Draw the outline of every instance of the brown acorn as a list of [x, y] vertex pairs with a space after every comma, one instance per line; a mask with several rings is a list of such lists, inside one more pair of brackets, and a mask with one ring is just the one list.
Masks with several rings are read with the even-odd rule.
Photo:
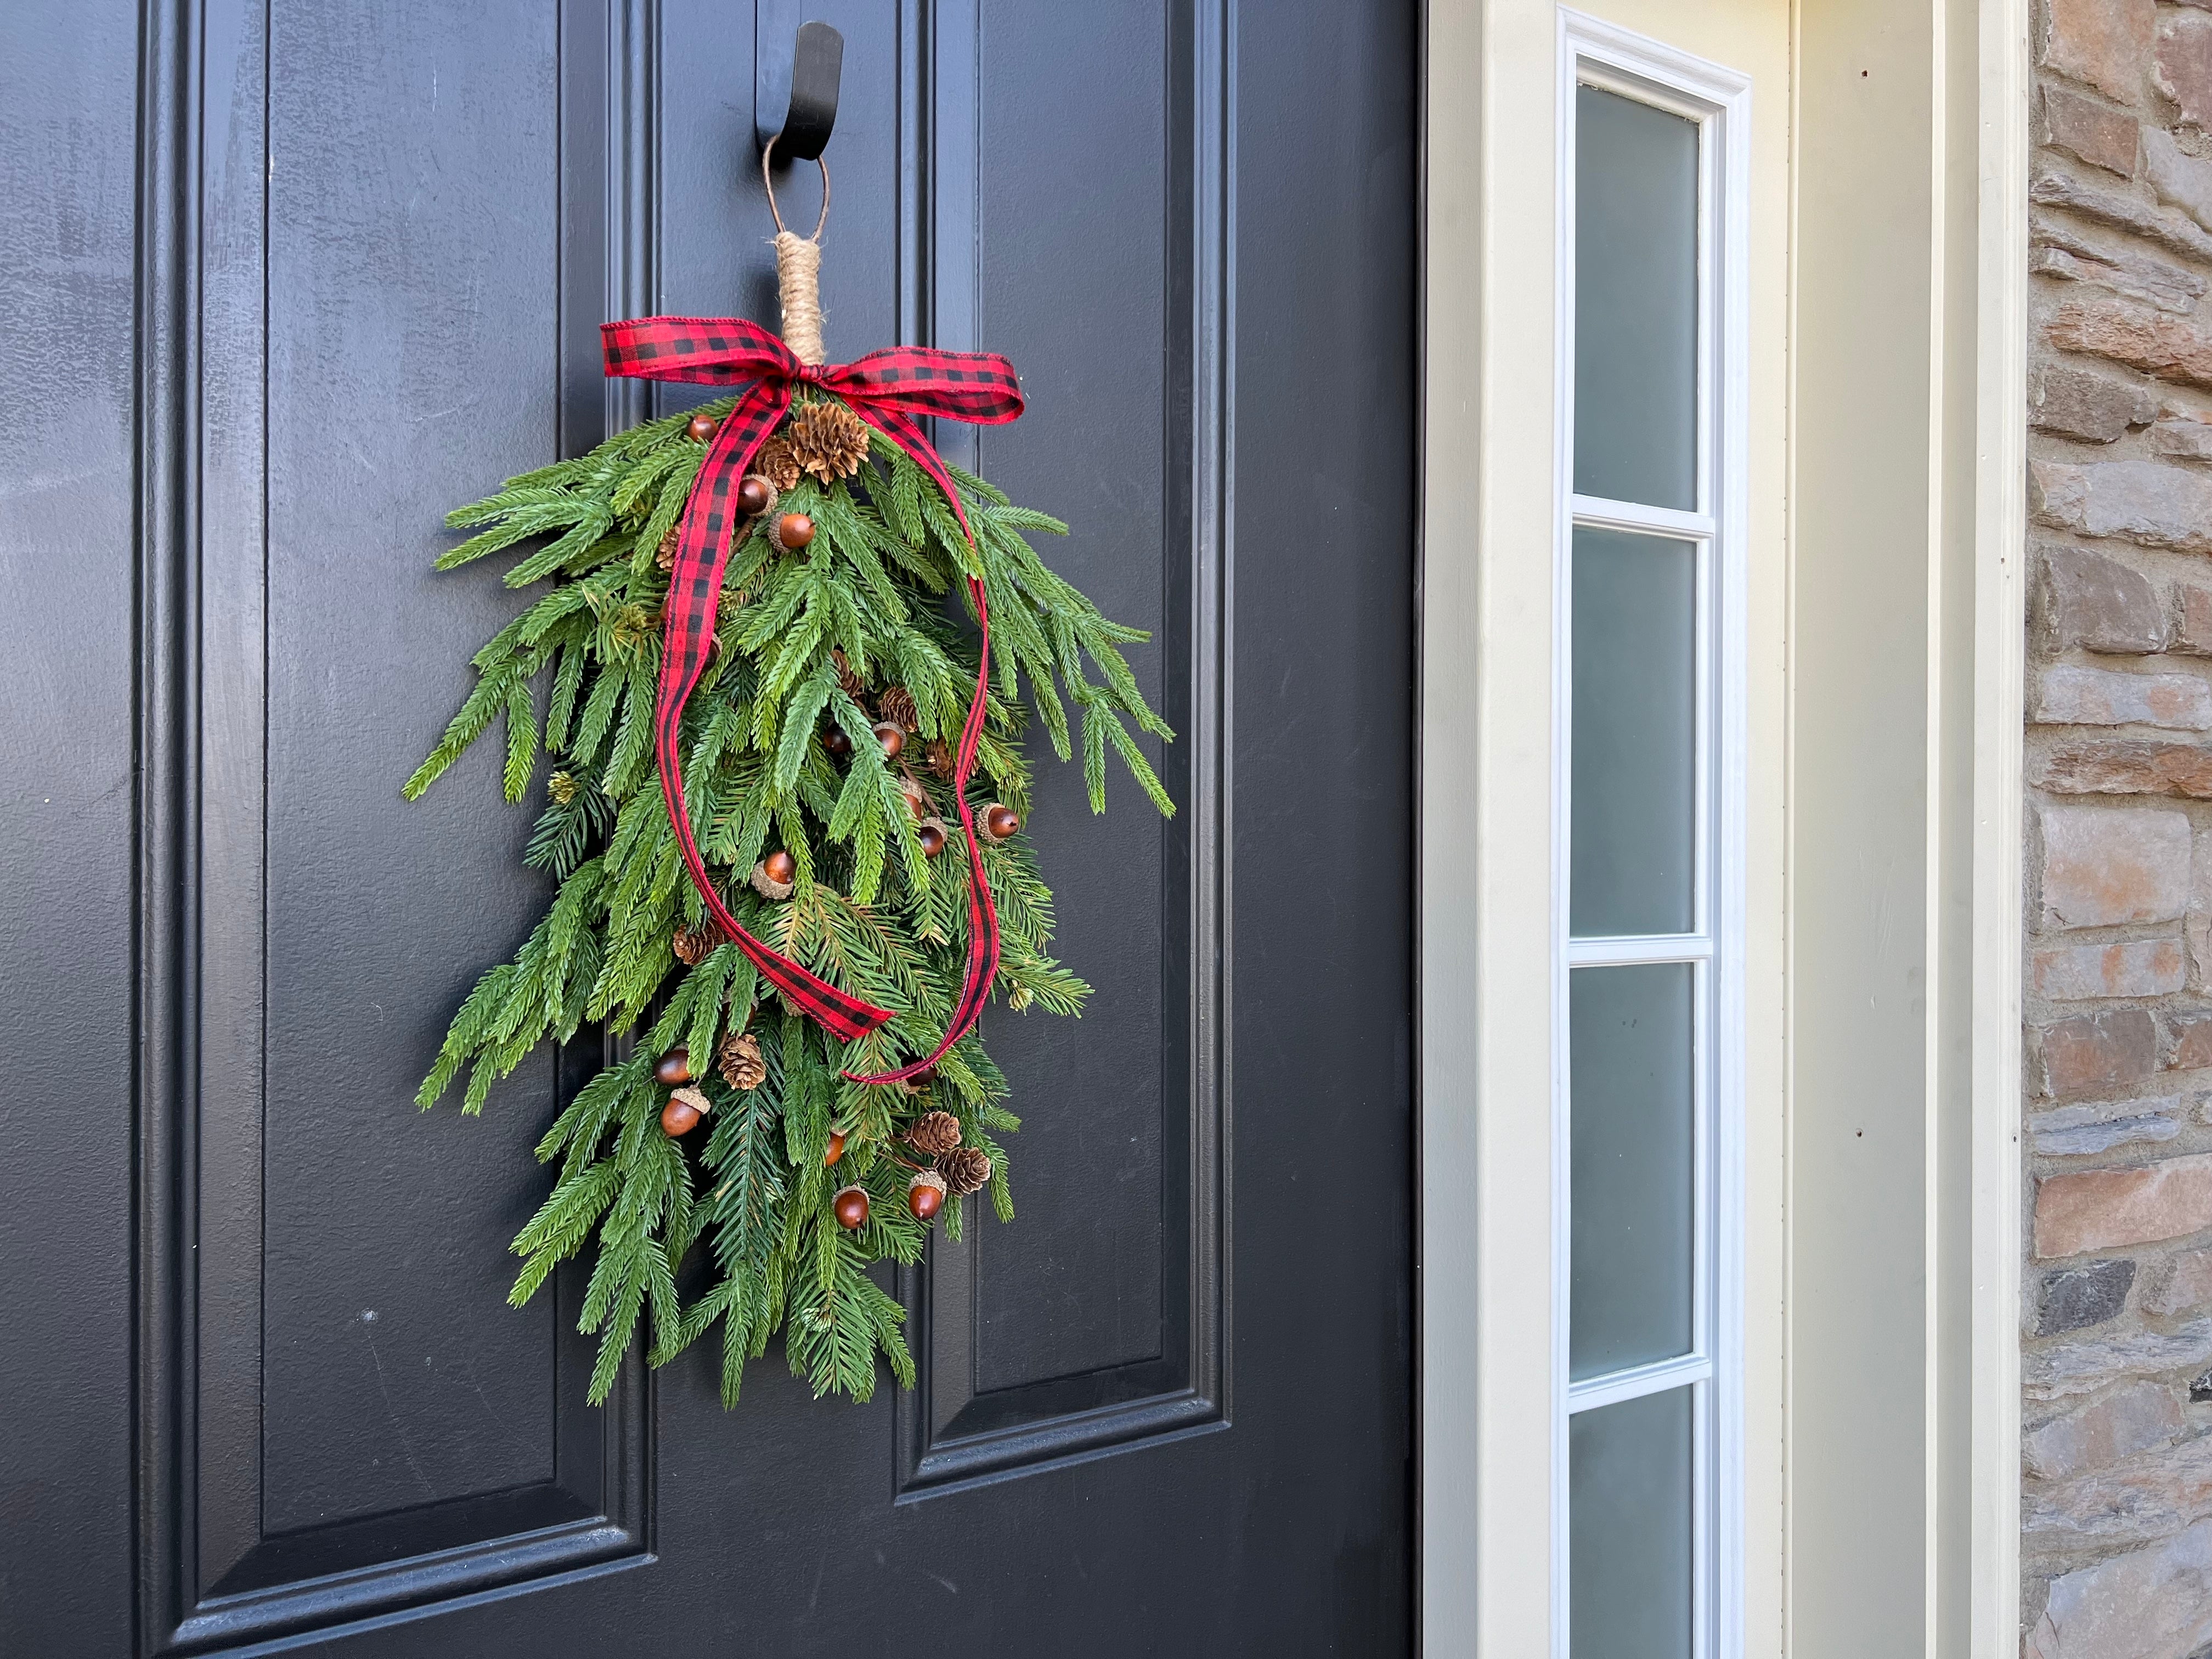
[[851, 740], [841, 727], [832, 725], [823, 737], [824, 748], [834, 757], [842, 757], [850, 753], [853, 746]]
[[815, 533], [815, 526], [811, 518], [804, 514], [792, 513], [782, 515], [777, 521], [776, 538], [781, 546], [792, 550], [803, 550], [811, 542]]
[[943, 852], [947, 843], [945, 831], [940, 822], [931, 818], [922, 823], [917, 829], [917, 840], [926, 857], [934, 859]]
[[757, 473], [750, 473], [742, 478], [736, 492], [736, 500], [740, 511], [748, 517], [757, 517], [771, 511], [780, 494], [770, 480]]
[[947, 1111], [933, 1110], [921, 1115], [907, 1131], [906, 1139], [918, 1152], [933, 1158], [950, 1151], [962, 1144], [962, 1129], [958, 1118]]
[[902, 773], [899, 781], [901, 793], [911, 815], [917, 820], [927, 819], [932, 814], [934, 805], [925, 787], [910, 774]]
[[695, 442], [704, 443], [712, 439], [721, 422], [717, 417], [702, 412], [694, 416], [687, 424], [687, 434]]
[[687, 1048], [679, 1046], [668, 1050], [656, 1064], [654, 1074], [656, 1082], [665, 1087], [672, 1088], [691, 1082], [692, 1077]]
[[833, 1212], [839, 1224], [849, 1231], [857, 1230], [866, 1223], [869, 1212], [868, 1195], [863, 1188], [856, 1185], [842, 1188], [833, 1198]]
[[779, 850], [769, 854], [755, 866], [749, 877], [750, 884], [764, 897], [774, 901], [791, 897], [796, 871], [795, 860], [788, 852]]
[[768, 854], [762, 861], [764, 872], [771, 881], [787, 884], [795, 879], [796, 866], [794, 856], [787, 851], [780, 849]]
[[696, 1088], [686, 1086], [675, 1091], [664, 1108], [660, 1121], [665, 1133], [672, 1139], [679, 1137], [695, 1127], [711, 1109], [711, 1103], [704, 1094]]
[[933, 1063], [922, 1066], [913, 1074], [909, 1080], [910, 1085], [917, 1089], [930, 1086], [939, 1079], [939, 1068]]
[[876, 724], [872, 730], [881, 745], [886, 760], [896, 759], [904, 745], [904, 732], [895, 722], [883, 721]]
[[1021, 820], [1012, 809], [1002, 804], [994, 803], [988, 807], [982, 817], [981, 828], [987, 837], [995, 842], [1002, 842], [1011, 838], [1020, 828]]
[[832, 1130], [826, 1145], [823, 1160], [825, 1167], [834, 1166], [840, 1161], [844, 1153], [847, 1138], [843, 1132]]
[[933, 1219], [942, 1207], [947, 1194], [947, 1184], [944, 1177], [931, 1170], [916, 1172], [910, 1179], [907, 1202], [910, 1215], [926, 1223]]

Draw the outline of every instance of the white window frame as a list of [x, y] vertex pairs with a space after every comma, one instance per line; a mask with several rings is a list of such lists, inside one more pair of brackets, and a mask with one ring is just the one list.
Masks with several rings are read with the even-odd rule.
[[[1735, 1659], [1743, 1651], [1743, 1308], [1747, 737], [1750, 118], [1749, 77], [1565, 8], [1558, 13], [1558, 298], [1555, 333], [1553, 964], [1553, 1626], [1555, 1659], [1571, 1656], [1568, 1430], [1574, 1413], [1688, 1384], [1693, 1385], [1692, 1653], [1698, 1659]], [[1571, 541], [1577, 526], [1650, 532], [1692, 542], [1696, 550], [1698, 726], [1692, 933], [1677, 937], [1570, 939], [1568, 908], [1571, 707]], [[1677, 961], [1693, 964], [1695, 1171], [1692, 1353], [1579, 1384], [1568, 1382], [1571, 1229], [1568, 975], [1573, 968]], [[1578, 496], [1572, 489], [1577, 88], [1594, 85], [1697, 122], [1700, 129], [1697, 510], [1686, 512]]]

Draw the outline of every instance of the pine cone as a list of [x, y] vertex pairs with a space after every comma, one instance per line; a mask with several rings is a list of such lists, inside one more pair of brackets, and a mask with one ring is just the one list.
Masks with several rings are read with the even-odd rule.
[[750, 470], [769, 479], [780, 493], [790, 489], [801, 477], [801, 469], [792, 444], [786, 436], [779, 434], [768, 440], [755, 454]]
[[906, 1139], [914, 1148], [925, 1155], [933, 1157], [950, 1152], [961, 1145], [962, 1131], [958, 1119], [951, 1114], [942, 1110], [933, 1110], [919, 1117], [907, 1132]]
[[790, 447], [799, 468], [824, 485], [857, 472], [868, 457], [868, 427], [842, 403], [824, 401], [805, 404], [793, 410], [787, 431]]
[[549, 777], [547, 785], [549, 799], [556, 805], [566, 805], [573, 801], [579, 790], [578, 781], [572, 774], [564, 769], [554, 771]]
[[672, 571], [681, 533], [681, 522], [672, 526], [664, 533], [658, 544], [655, 562], [663, 572]]
[[988, 1183], [992, 1174], [992, 1161], [984, 1152], [975, 1147], [960, 1146], [941, 1155], [937, 1158], [937, 1168], [955, 1195], [966, 1196], [980, 1191]]
[[865, 682], [850, 667], [842, 648], [833, 647], [832, 655], [833, 663], [840, 686], [848, 696], [858, 701], [864, 697], [866, 690]]
[[942, 779], [951, 781], [956, 775], [956, 757], [951, 747], [942, 740], [932, 740], [927, 744], [924, 752], [928, 769]]
[[878, 699], [877, 708], [881, 719], [895, 722], [908, 732], [918, 730], [916, 704], [912, 694], [903, 686], [893, 686], [885, 690]]
[[747, 1091], [757, 1089], [766, 1079], [766, 1067], [758, 1039], [749, 1032], [725, 1035], [718, 1050], [718, 1068], [725, 1082], [736, 1090]]
[[716, 949], [722, 941], [719, 928], [709, 923], [703, 923], [696, 927], [680, 924], [672, 937], [672, 946], [674, 955], [687, 965], [696, 965]]

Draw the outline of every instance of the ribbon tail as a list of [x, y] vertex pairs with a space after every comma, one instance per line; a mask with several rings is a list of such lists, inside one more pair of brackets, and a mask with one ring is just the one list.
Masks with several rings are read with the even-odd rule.
[[891, 1013], [840, 990], [752, 936], [734, 920], [714, 888], [696, 845], [681, 774], [681, 720], [685, 703], [706, 666], [712, 644], [721, 583], [738, 519], [735, 494], [745, 465], [792, 401], [788, 381], [757, 380], [742, 393], [710, 446], [686, 507], [666, 599], [663, 657], [655, 705], [655, 742], [665, 801], [684, 864], [712, 920], [793, 1005], [842, 1042], [853, 1042], [890, 1020]]
[[[969, 952], [962, 992], [945, 1034], [927, 1054], [896, 1071], [875, 1075], [842, 1074], [852, 1082], [877, 1085], [902, 1082], [933, 1065], [977, 1024], [998, 970], [1001, 954], [1000, 924], [980, 849], [980, 841], [967, 793], [986, 716], [990, 676], [989, 621], [986, 592], [980, 577], [969, 576], [967, 581], [980, 633], [978, 678], [956, 759], [953, 790], [967, 848], [969, 878]], [[899, 411], [855, 403], [855, 412], [885, 433], [939, 484], [973, 550], [974, 538], [957, 491], [933, 447], [915, 422]]]

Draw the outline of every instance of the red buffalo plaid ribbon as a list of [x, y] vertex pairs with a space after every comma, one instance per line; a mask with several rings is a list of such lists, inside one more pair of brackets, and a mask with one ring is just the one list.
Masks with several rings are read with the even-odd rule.
[[[843, 366], [803, 364], [775, 334], [745, 319], [653, 317], [603, 325], [604, 370], [608, 376], [744, 387], [710, 444], [684, 514], [666, 599], [663, 664], [655, 706], [655, 741], [665, 803], [685, 865], [713, 920], [789, 1000], [842, 1041], [850, 1042], [888, 1022], [892, 1014], [837, 988], [748, 933], [732, 919], [707, 874], [686, 808], [678, 753], [682, 711], [708, 659], [725, 568], [739, 518], [735, 493], [754, 453], [791, 407], [794, 386], [804, 382], [834, 394], [908, 454], [942, 489], [965, 535], [974, 541], [957, 490], [915, 416], [928, 415], [983, 425], [1011, 422], [1024, 411], [1018, 376], [1003, 356], [906, 347], [879, 349]], [[963, 991], [945, 1033], [932, 1053], [893, 1073], [848, 1078], [865, 1083], [899, 1082], [933, 1064], [975, 1024], [998, 967], [1000, 934], [966, 790], [981, 733], [989, 677], [988, 617], [983, 584], [970, 576], [969, 588], [981, 633], [980, 674], [957, 753], [953, 787], [969, 852], [969, 952]]]

